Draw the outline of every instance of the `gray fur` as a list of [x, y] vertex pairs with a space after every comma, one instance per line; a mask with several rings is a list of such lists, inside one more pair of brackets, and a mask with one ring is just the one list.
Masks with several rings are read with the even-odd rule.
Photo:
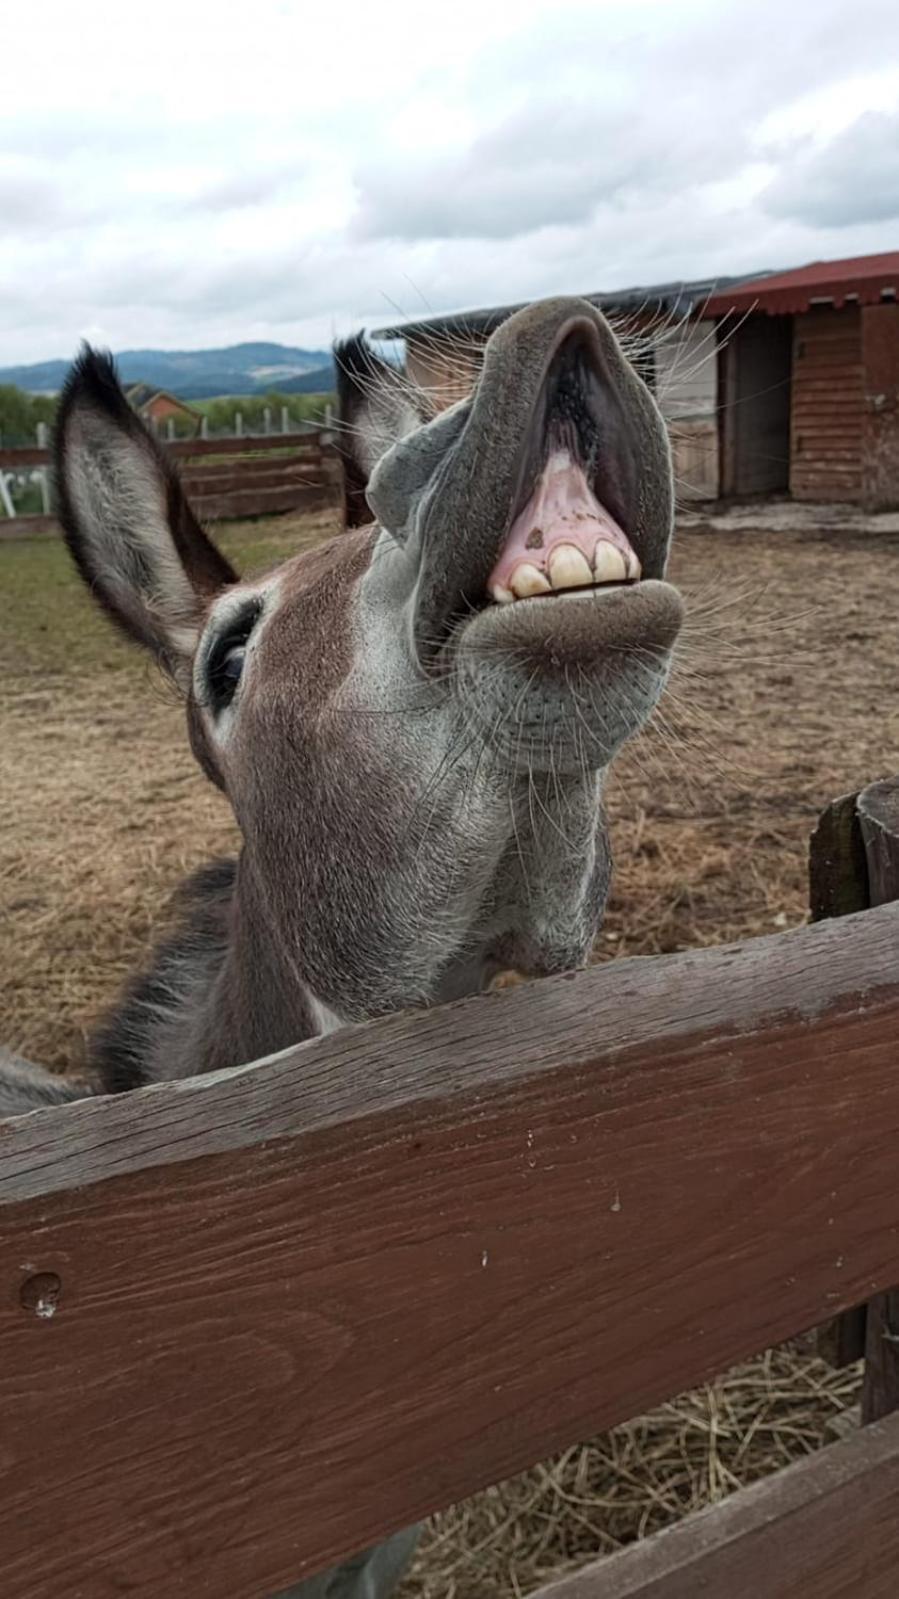
[[0, 1046], [0, 1120], [24, 1114], [34, 1110], [71, 1103], [91, 1095], [94, 1090], [90, 1084], [73, 1079], [54, 1076], [43, 1068]]

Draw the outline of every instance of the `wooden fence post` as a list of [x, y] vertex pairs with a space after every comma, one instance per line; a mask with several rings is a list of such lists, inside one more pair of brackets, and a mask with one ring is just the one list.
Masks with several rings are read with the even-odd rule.
[[[833, 803], [822, 816], [812, 838], [810, 850], [810, 900], [812, 919], [816, 921], [899, 900], [899, 780], [876, 783], [857, 795], [849, 795]], [[819, 1352], [834, 1365], [843, 1366], [864, 1358], [865, 1364], [862, 1404], [862, 1421], [871, 1422], [899, 1408], [899, 1288], [842, 1314], [817, 1332]]]
[[[815, 922], [868, 909], [870, 905], [867, 865], [858, 812], [858, 793], [852, 793], [833, 802], [822, 814], [810, 839], [809, 878], [811, 919]], [[817, 1344], [820, 1355], [833, 1367], [842, 1368], [863, 1359], [865, 1354], [867, 1307], [863, 1304], [847, 1311], [817, 1329]]]
[[[893, 780], [873, 784], [858, 797], [858, 818], [866, 857], [870, 899], [872, 906], [899, 900], [899, 782]], [[874, 1421], [899, 1408], [899, 1292], [897, 1288], [874, 1299], [867, 1304], [864, 1384], [862, 1398], [862, 1419], [864, 1423]]]
[[201, 417], [200, 430], [200, 438], [204, 440], [208, 438], [209, 426], [208, 416], [205, 414]]
[[0, 499], [7, 517], [15, 519], [16, 513], [15, 507], [8, 484], [6, 474], [0, 468]]
[[[51, 500], [49, 470], [47, 466], [43, 466], [39, 471], [38, 478], [43, 515], [49, 515], [51, 510]], [[49, 425], [43, 421], [38, 421], [36, 428], [36, 441], [39, 448], [43, 450], [49, 449]]]
[[234, 423], [235, 435], [240, 438], [243, 434], [243, 417], [241, 411], [236, 411], [234, 417]]
[[281, 408], [281, 430], [282, 434], [287, 434], [290, 430], [289, 408], [284, 404]]

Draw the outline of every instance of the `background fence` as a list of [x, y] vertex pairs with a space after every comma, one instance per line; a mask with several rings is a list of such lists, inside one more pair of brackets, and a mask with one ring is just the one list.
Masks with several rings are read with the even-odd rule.
[[[702, 1381], [751, 1354], [867, 1302], [867, 1416], [894, 1406], [896, 1340], [888, 1295], [899, 1280], [899, 904], [888, 904], [742, 945], [626, 962], [341, 1031], [251, 1066], [0, 1124], [0, 1590], [6, 1599], [212, 1593], [223, 1599], [261, 1597], [401, 1526]], [[556, 1599], [887, 1598], [899, 1579], [899, 1419], [892, 1414], [798, 1466], [545, 1592]], [[860, 903], [886, 896], [897, 882], [896, 786], [879, 786], [825, 818], [815, 843], [815, 911], [834, 909], [858, 870]]]
[[[312, 428], [286, 433], [237, 434], [163, 441], [163, 448], [179, 462], [180, 475], [196, 512], [204, 520], [250, 517], [288, 511], [315, 510], [336, 502], [340, 493], [340, 464], [330, 431]], [[34, 444], [0, 448], [0, 538], [56, 533], [59, 528], [51, 511], [50, 469], [51, 461], [45, 429]]]

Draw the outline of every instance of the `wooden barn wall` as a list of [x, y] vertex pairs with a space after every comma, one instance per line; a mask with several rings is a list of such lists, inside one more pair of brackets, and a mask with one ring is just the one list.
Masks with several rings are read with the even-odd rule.
[[899, 509], [899, 304], [895, 303], [863, 307], [861, 314], [861, 336], [864, 371], [864, 412], [862, 442], [864, 503], [871, 509]]
[[656, 395], [669, 429], [678, 500], [711, 500], [718, 497], [720, 472], [718, 428], [716, 419], [718, 398], [717, 365], [717, 335], [714, 319], [701, 319], [695, 322], [675, 324], [655, 340], [655, 367]]
[[792, 318], [758, 313], [746, 316], [734, 326], [726, 320], [721, 331], [721, 368], [723, 408], [721, 412], [722, 456], [722, 493], [727, 496], [763, 496], [785, 492], [789, 485], [791, 368], [793, 356]]
[[406, 364], [409, 375], [420, 387], [432, 392], [441, 410], [465, 397], [471, 390], [480, 367], [480, 351], [475, 340], [468, 338], [458, 340], [436, 336], [428, 341], [409, 340], [407, 347]]
[[861, 312], [858, 307], [814, 309], [794, 318], [790, 491], [797, 500], [841, 502], [859, 500], [863, 497], [864, 375]]

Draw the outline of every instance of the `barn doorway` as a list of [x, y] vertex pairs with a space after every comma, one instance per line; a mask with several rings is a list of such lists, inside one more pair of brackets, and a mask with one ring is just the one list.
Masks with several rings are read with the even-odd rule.
[[735, 330], [724, 351], [725, 368], [722, 453], [723, 458], [722, 489], [726, 496], [756, 496], [788, 491], [790, 479], [790, 420], [793, 317], [752, 314]]

